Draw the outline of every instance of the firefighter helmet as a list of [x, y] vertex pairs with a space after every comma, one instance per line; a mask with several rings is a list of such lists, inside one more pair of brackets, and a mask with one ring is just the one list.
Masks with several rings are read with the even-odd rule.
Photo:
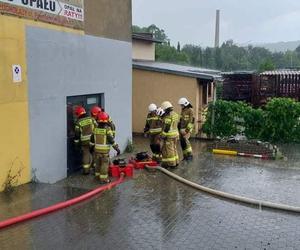
[[152, 104], [154, 103], [150, 104], [148, 108], [149, 112], [153, 112], [157, 110], [157, 108], [156, 104]]
[[183, 97], [179, 99], [178, 104], [181, 105], [185, 106], [185, 107], [189, 105], [191, 103], [186, 99], [188, 98]]
[[161, 117], [161, 115], [162, 117], [164, 113], [165, 113], [163, 109], [161, 107], [157, 109], [156, 114]]
[[161, 106], [161, 107], [164, 111], [170, 108], [173, 108], [173, 105], [170, 103], [172, 102], [166, 101], [162, 103]]
[[94, 106], [91, 110], [91, 115], [95, 118], [97, 118], [98, 114], [103, 110], [98, 106]]
[[100, 123], [107, 123], [109, 120], [109, 115], [105, 112], [100, 112], [97, 117], [97, 121]]
[[85, 108], [81, 106], [77, 106], [75, 110], [75, 115], [78, 117], [84, 114], [86, 114], [86, 112]]

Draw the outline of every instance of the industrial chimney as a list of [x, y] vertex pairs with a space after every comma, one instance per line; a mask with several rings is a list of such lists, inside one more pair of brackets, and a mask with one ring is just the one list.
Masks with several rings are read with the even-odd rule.
[[219, 43], [220, 27], [220, 10], [216, 10], [216, 22], [215, 37], [215, 48], [218, 48], [219, 47]]

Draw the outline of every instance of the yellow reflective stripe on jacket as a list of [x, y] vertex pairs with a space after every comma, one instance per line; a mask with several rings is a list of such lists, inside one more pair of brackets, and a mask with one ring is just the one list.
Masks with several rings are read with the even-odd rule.
[[179, 159], [179, 156], [173, 156], [175, 157], [163, 158], [162, 157], [162, 162], [173, 162]]
[[188, 115], [184, 115], [183, 114], [182, 119], [186, 121], [190, 119], [190, 116]]
[[162, 128], [153, 128], [149, 130], [150, 135], [151, 134], [160, 133], [162, 132]]
[[97, 128], [94, 130], [94, 134], [97, 135], [106, 135], [107, 131], [106, 129]]
[[162, 135], [168, 137], [177, 137], [179, 134], [178, 130], [171, 130], [168, 132], [163, 132]]
[[110, 150], [110, 145], [106, 144], [95, 144], [95, 149], [98, 150]]
[[89, 141], [91, 139], [91, 135], [83, 135], [85, 136], [81, 135], [80, 140], [83, 141]]
[[94, 125], [92, 118], [88, 117], [86, 118], [84, 118], [78, 122], [79, 126], [83, 127], [86, 126], [90, 125]]
[[145, 120], [149, 121], [154, 120], [159, 120], [161, 118], [154, 116], [156, 117], [150, 117]]

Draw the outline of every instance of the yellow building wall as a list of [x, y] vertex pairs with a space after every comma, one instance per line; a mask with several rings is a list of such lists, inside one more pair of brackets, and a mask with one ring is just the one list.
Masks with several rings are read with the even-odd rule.
[[[1, 116], [0, 123], [0, 191], [2, 191], [4, 182], [6, 181], [9, 170], [12, 168], [11, 175], [16, 175], [21, 168], [21, 175], [18, 179], [18, 184], [23, 184], [29, 182], [31, 178], [30, 153], [29, 119], [28, 102], [28, 88], [26, 56], [26, 25], [33, 26], [80, 34], [84, 32], [67, 28], [10, 16], [0, 15], [0, 112]], [[22, 68], [22, 83], [13, 83], [12, 76], [12, 64], [19, 64]]]
[[[148, 112], [148, 108], [149, 104], [154, 103], [160, 106], [163, 101], [170, 100], [174, 107], [176, 112], [180, 114], [181, 109], [179, 105], [177, 104], [180, 97], [186, 97], [191, 102], [194, 107], [196, 121], [198, 121], [198, 116], [199, 104], [202, 99], [199, 86], [197, 79], [189, 77], [143, 70], [137, 69], [133, 69], [133, 132], [138, 133], [142, 133], [145, 124], [145, 120]], [[198, 123], [196, 122], [197, 126], [194, 131], [198, 131]]]

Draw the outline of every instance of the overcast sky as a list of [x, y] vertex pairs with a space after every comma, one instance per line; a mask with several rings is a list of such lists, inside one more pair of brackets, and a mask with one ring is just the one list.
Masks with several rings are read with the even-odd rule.
[[212, 46], [214, 42], [215, 18], [215, 13], [216, 9], [221, 9], [221, 15], [220, 42], [231, 39], [240, 44], [267, 42], [289, 41], [300, 40], [300, 0], [132, 0], [133, 8], [133, 24], [141, 26], [148, 26], [151, 24], [155, 24], [166, 31], [173, 44], [179, 41], [183, 44], [189, 43], [196, 44], [203, 46]]

